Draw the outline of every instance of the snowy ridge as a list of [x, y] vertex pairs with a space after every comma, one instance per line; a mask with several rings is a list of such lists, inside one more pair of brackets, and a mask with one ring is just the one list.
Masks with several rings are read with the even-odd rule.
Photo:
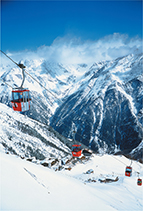
[[0, 103], [0, 123], [1, 121], [0, 128], [0, 145], [3, 150], [10, 153], [15, 154], [23, 158], [27, 158], [27, 159], [31, 158], [37, 160], [43, 160], [46, 158], [54, 157], [56, 158], [60, 158], [70, 154], [70, 149], [55, 136], [56, 135], [51, 132], [49, 127], [20, 114], [19, 113], [14, 111], [10, 108], [5, 105]]

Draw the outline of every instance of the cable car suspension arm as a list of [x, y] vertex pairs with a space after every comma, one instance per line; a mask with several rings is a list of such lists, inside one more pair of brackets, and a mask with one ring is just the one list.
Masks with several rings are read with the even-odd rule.
[[1, 52], [2, 53], [8, 58], [15, 64], [22, 69], [22, 71], [23, 79], [20, 87], [18, 88], [22, 88], [23, 85], [25, 80], [25, 72], [24, 74], [25, 69], [24, 71], [25, 66], [24, 65], [20, 63], [18, 64], [14, 61], [8, 56], [7, 57], [7, 53], [6, 55], [2, 50], [0, 50]]

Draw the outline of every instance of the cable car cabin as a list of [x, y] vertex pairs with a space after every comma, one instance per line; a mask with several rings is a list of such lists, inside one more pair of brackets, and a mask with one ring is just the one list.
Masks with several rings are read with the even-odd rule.
[[142, 186], [142, 179], [138, 178], [137, 183], [138, 186]]
[[125, 172], [125, 176], [129, 176], [128, 177], [132, 176], [132, 167], [128, 166], [127, 165]]
[[15, 111], [24, 112], [29, 110], [30, 108], [31, 97], [30, 96], [30, 91], [27, 89], [23, 89], [23, 88], [21, 89], [13, 89], [12, 92], [12, 97], [11, 101], [13, 110]]
[[80, 157], [81, 155], [82, 150], [81, 145], [73, 145], [72, 148], [72, 156], [75, 157]]

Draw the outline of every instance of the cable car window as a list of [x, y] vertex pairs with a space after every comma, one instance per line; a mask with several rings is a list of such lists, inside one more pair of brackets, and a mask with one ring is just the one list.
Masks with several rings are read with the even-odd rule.
[[21, 91], [20, 95], [20, 99], [24, 98], [23, 97], [23, 93]]
[[77, 152], [81, 150], [81, 146], [76, 146], [78, 147], [72, 147], [72, 151]]
[[23, 98], [25, 103], [27, 100], [27, 94], [26, 96], [27, 92], [23, 92]]
[[29, 99], [29, 91], [26, 92], [26, 98], [28, 102]]
[[126, 169], [126, 172], [130, 172], [128, 173], [132, 172], [132, 169]]
[[74, 147], [73, 150], [74, 152], [78, 152], [80, 150], [76, 147]]
[[13, 92], [13, 98], [14, 100], [18, 100], [19, 98], [19, 93], [15, 92]]

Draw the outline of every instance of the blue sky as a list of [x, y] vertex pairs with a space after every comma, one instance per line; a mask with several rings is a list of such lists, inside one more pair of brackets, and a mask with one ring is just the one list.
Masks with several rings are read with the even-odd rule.
[[141, 1], [14, 1], [2, 1], [1, 8], [1, 49], [4, 51], [21, 51], [26, 49], [31, 50], [35, 50], [41, 46], [51, 46], [55, 39], [59, 38], [63, 38], [67, 36], [71, 37], [75, 37], [81, 41], [79, 42], [84, 42], [88, 40], [93, 41], [98, 40], [106, 36], [114, 34], [114, 33], [125, 34], [130, 38], [137, 36], [142, 39], [142, 10]]

